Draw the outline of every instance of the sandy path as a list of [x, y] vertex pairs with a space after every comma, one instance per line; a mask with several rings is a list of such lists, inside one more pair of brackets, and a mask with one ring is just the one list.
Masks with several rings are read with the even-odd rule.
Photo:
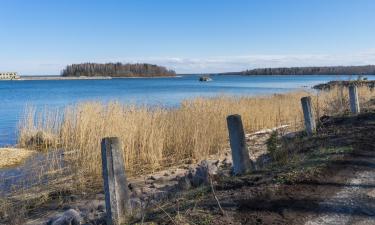
[[[375, 224], [375, 173], [373, 156], [367, 155], [357, 158], [356, 158], [354, 162], [362, 162], [357, 165], [348, 165], [348, 168], [338, 174], [339, 179], [345, 179], [348, 175], [350, 176], [345, 184], [340, 191], [339, 191], [331, 197], [319, 204], [319, 215], [316, 217], [306, 222], [305, 225], [338, 225], [353, 224], [360, 225]], [[366, 167], [370, 169], [363, 170], [359, 170], [353, 174], [350, 174], [350, 170], [355, 169], [366, 168]]]

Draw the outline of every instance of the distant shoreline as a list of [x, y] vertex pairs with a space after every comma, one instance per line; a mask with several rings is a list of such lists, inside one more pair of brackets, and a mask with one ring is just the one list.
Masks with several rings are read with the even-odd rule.
[[97, 80], [108, 79], [112, 79], [112, 77], [106, 76], [89, 77], [85, 76], [77, 77], [72, 77], [54, 76], [20, 76], [22, 77], [18, 80]]
[[21, 78], [20, 79], [16, 79], [21, 81], [24, 80], [100, 80], [119, 79], [134, 79], [145, 78], [149, 79], [156, 78], [180, 78], [183, 76], [167, 76], [147, 77], [120, 77], [100, 76], [95, 76], [91, 77], [85, 76], [75, 77], [53, 76], [21, 76]]
[[326, 66], [304, 67], [285, 67], [265, 68], [261, 68], [248, 70], [237, 72], [231, 72], [219, 73], [216, 75], [243, 75], [247, 76], [260, 75], [375, 75], [375, 65], [365, 65], [361, 66]]
[[144, 78], [142, 79], [146, 78], [145, 79], [162, 78], [179, 78], [183, 77], [180, 75], [176, 75], [178, 76], [163, 76], [147, 77], [138, 76], [134, 77], [112, 77], [112, 79], [137, 79]]

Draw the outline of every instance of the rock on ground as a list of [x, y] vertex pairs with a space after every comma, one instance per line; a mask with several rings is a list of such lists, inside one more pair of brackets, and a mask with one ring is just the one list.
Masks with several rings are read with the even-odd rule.
[[70, 210], [65, 211], [62, 215], [52, 219], [48, 222], [47, 221], [47, 225], [80, 225], [82, 219], [80, 215], [77, 211], [73, 209], [68, 209]]

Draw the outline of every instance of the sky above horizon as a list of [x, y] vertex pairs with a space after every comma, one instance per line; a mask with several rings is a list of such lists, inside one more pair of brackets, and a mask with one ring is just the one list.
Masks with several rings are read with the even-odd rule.
[[0, 0], [0, 71], [16, 71], [24, 75], [57, 75], [67, 64], [89, 62], [155, 63], [173, 69], [178, 73], [200, 73], [237, 71], [262, 67], [352, 65], [360, 65], [375, 64], [375, 0], [238, 0], [234, 1], [224, 0], [161, 0], [157, 1], [147, 0], [63, 0], [59, 1], [41, 0]]

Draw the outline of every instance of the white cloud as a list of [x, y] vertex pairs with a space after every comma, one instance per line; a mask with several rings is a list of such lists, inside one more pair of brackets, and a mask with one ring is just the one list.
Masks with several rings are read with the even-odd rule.
[[363, 52], [348, 54], [296, 54], [274, 55], [255, 55], [233, 56], [220, 56], [204, 58], [160, 57], [130, 58], [103, 59], [85, 60], [72, 62], [64, 61], [41, 61], [8, 62], [4, 61], [0, 62], [0, 70], [5, 70], [18, 71], [22, 74], [58, 74], [68, 64], [86, 62], [96, 62], [100, 63], [109, 62], [129, 62], [133, 63], [138, 62], [152, 63], [165, 66], [175, 70], [179, 73], [197, 73], [239, 71], [255, 68], [270, 67], [314, 66], [354, 65], [362, 65], [375, 64], [375, 49], [371, 49]]
[[309, 55], [260, 55], [238, 56], [204, 58], [197, 58], [193, 59], [189, 58], [167, 59], [169, 58], [149, 60], [149, 62], [160, 64], [173, 68], [180, 73], [199, 72], [215, 72], [238, 71], [255, 68], [270, 67], [282, 67], [305, 66], [323, 66], [346, 65], [362, 65], [375, 64], [375, 50], [362, 53], [339, 55], [327, 55], [323, 54]]

